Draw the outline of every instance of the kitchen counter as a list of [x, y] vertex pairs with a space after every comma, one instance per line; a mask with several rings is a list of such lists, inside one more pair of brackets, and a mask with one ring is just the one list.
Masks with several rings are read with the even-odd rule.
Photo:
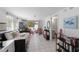
[[21, 33], [20, 36], [17, 37], [13, 39], [9, 40], [3, 42], [3, 45], [4, 47], [0, 49], [0, 52], [15, 52], [15, 48], [14, 43], [15, 40], [20, 40], [25, 39], [26, 44], [28, 41], [28, 35], [30, 34], [26, 33]]
[[[14, 40], [8, 40], [3, 42], [3, 46], [4, 46], [3, 48], [0, 49], [0, 52], [8, 52], [10, 48], [10, 45], [12, 48], [11, 49], [13, 48], [13, 50], [12, 50], [13, 53], [14, 47], [13, 47], [14, 46]], [[13, 46], [12, 46], [13, 45]]]

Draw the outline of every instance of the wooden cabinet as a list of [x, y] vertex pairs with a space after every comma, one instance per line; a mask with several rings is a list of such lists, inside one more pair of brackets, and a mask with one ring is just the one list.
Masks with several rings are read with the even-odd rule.
[[44, 30], [44, 31], [43, 35], [46, 40], [50, 40], [50, 34], [49, 30]]
[[57, 39], [57, 51], [60, 52], [79, 52], [79, 39], [77, 38], [68, 37], [63, 35], [61, 37]]
[[15, 52], [26, 52], [25, 43], [25, 39], [21, 39], [19, 40], [15, 40]]
[[70, 51], [70, 46], [73, 46], [71, 44], [67, 42], [62, 38], [60, 39], [61, 38], [57, 39], [57, 51], [62, 52], [70, 52], [71, 50]]

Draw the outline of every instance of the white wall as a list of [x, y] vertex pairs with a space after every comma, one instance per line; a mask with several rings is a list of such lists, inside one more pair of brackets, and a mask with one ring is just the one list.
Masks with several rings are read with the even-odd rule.
[[[72, 37], [76, 37], [79, 38], [79, 8], [78, 7], [70, 8], [68, 7], [61, 10], [62, 11], [56, 12], [56, 13], [51, 15], [47, 17], [46, 18], [43, 22], [43, 26], [47, 26], [47, 21], [51, 19], [50, 18], [55, 16], [56, 14], [58, 17], [57, 21], [58, 20], [57, 22], [58, 31], [58, 33], [60, 29], [63, 29], [63, 33], [68, 36]], [[63, 25], [63, 20], [66, 18], [72, 17], [73, 16], [78, 16], [78, 29], [72, 29], [64, 28]]]
[[65, 12], [63, 9], [60, 13], [59, 11], [58, 17], [59, 15], [58, 27], [59, 27], [58, 30], [62, 28], [64, 32], [65, 35], [72, 37], [78, 37], [79, 39], [79, 32], [78, 34], [79, 30], [79, 22], [78, 25], [78, 29], [73, 29], [63, 28], [63, 22], [64, 18], [68, 18], [74, 16], [78, 16], [78, 23], [79, 21], [79, 8], [75, 8], [69, 9], [71, 8], [65, 8]]
[[43, 28], [43, 20], [39, 20], [38, 23], [39, 21], [38, 26], [39, 28]]

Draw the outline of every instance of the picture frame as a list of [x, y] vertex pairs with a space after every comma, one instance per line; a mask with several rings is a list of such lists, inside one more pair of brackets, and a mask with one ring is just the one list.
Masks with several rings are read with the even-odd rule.
[[78, 27], [78, 17], [76, 16], [71, 16], [73, 17], [66, 18], [65, 17], [64, 22], [63, 25], [64, 23], [64, 28], [75, 29], [79, 28]]

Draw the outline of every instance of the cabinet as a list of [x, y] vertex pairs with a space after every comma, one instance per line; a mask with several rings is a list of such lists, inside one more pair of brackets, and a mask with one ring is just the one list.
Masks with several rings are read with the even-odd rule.
[[63, 34], [62, 29], [60, 29], [59, 37], [58, 35], [57, 38], [57, 49], [55, 49], [59, 52], [79, 52], [79, 38], [72, 37], [68, 37], [68, 36]]
[[46, 40], [50, 40], [50, 34], [49, 30], [45, 29], [43, 35]]
[[[66, 42], [67, 41], [63, 38], [59, 38], [58, 40], [57, 38], [57, 51], [60, 52], [67, 52], [72, 51], [70, 49], [72, 46], [70, 43]], [[70, 48], [70, 46], [71, 46], [71, 47]]]
[[21, 39], [19, 40], [15, 40], [15, 52], [26, 52], [25, 43], [25, 39]]
[[79, 52], [79, 39], [77, 38], [68, 37], [63, 35], [57, 39], [57, 51], [60, 52]]

